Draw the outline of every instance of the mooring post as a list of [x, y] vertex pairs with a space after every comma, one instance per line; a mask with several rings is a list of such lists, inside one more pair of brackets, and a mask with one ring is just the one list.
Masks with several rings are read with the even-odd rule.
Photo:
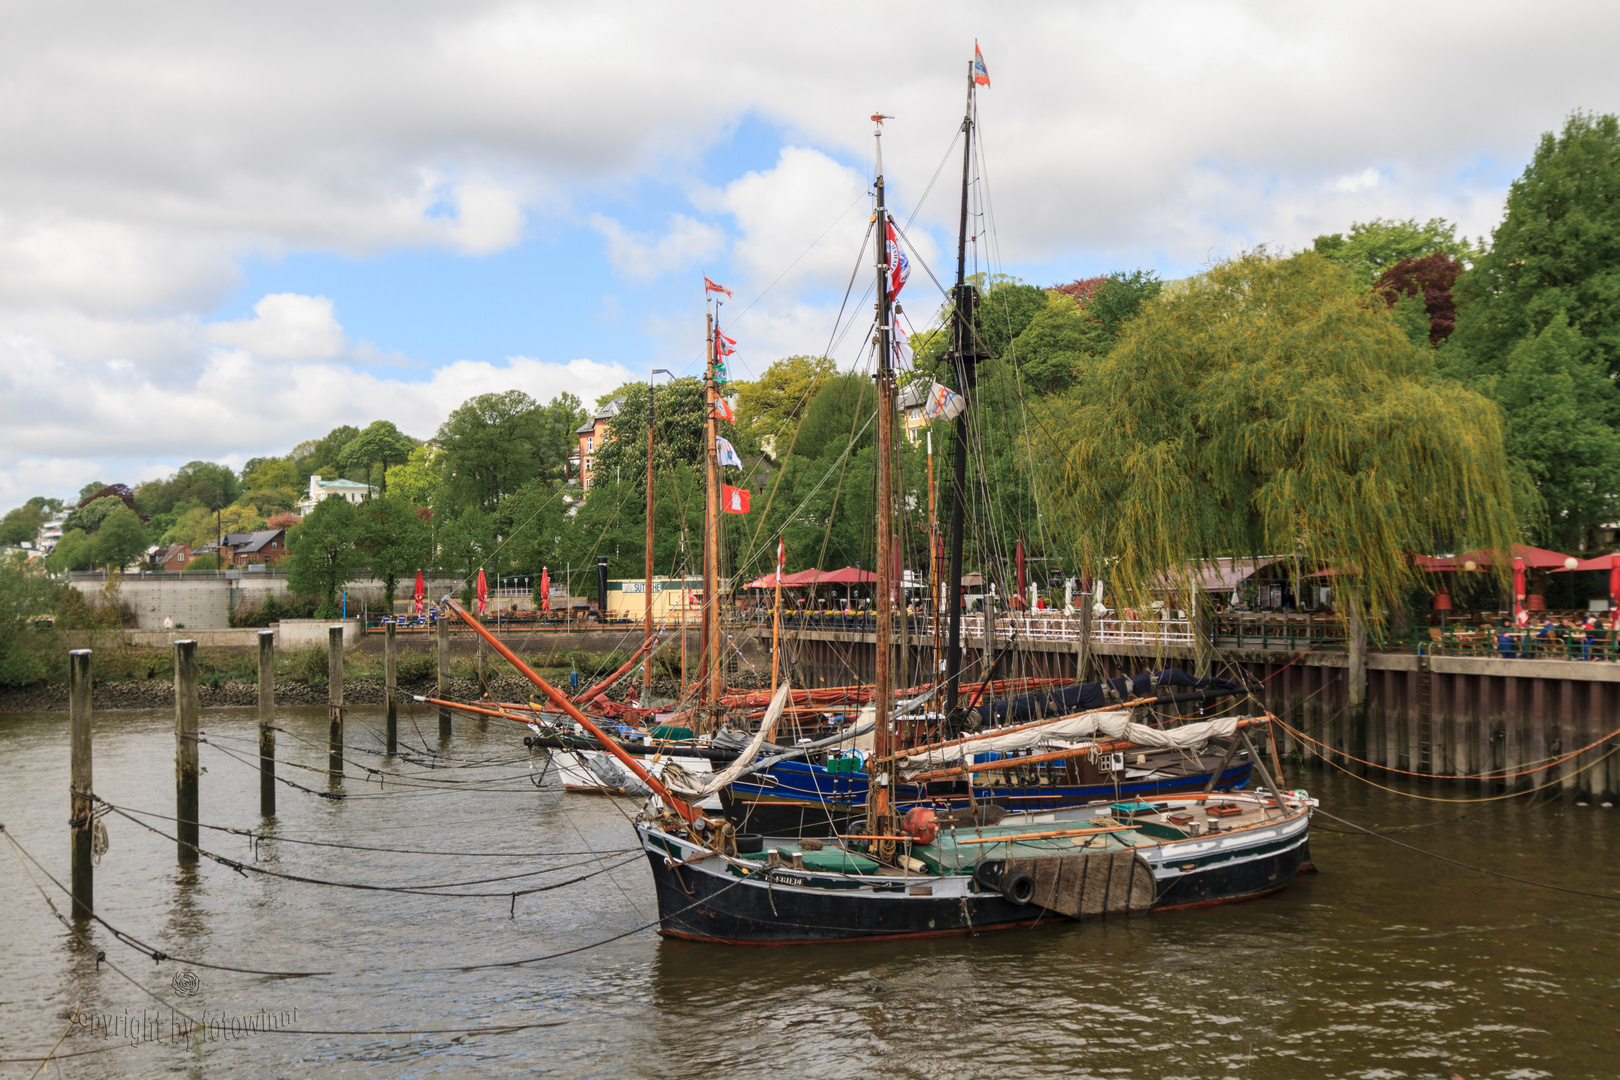
[[74, 918], [88, 918], [93, 911], [93, 831], [91, 693], [91, 650], [82, 649], [70, 651], [71, 767], [70, 791], [71, 799], [70, 821], [71, 839], [71, 892]]
[[344, 772], [343, 755], [343, 642], [344, 626], [338, 625], [329, 627], [329, 703], [330, 717], [329, 740], [329, 778], [341, 778]]
[[[448, 634], [448, 618], [442, 614], [437, 620], [437, 648], [438, 652], [437, 695], [440, 700], [448, 700], [450, 672], [450, 660]], [[451, 715], [448, 707], [441, 705], [438, 710], [439, 735], [441, 742], [447, 742], [451, 736]]]
[[275, 816], [276, 810], [274, 704], [274, 650], [275, 630], [262, 630], [258, 632], [259, 655], [259, 677], [258, 700], [260, 788], [261, 815], [267, 817]]
[[193, 640], [179, 640], [174, 643], [174, 668], [176, 716], [176, 776], [177, 784], [176, 827], [179, 860], [183, 863], [193, 863], [198, 859], [199, 827], [199, 772], [198, 720], [199, 714], [197, 643]]
[[396, 627], [394, 618], [390, 617], [385, 625], [385, 685], [386, 707], [386, 751], [390, 756], [397, 752], [397, 717], [398, 713], [397, 686]]

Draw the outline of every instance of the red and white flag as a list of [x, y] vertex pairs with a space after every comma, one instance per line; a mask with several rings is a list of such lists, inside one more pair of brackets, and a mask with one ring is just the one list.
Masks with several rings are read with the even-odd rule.
[[750, 512], [750, 491], [746, 488], [738, 488], [727, 485], [722, 485], [722, 509], [728, 513], [746, 514]]
[[715, 414], [717, 418], [730, 422], [735, 422], [735, 418], [733, 409], [728, 399], [721, 397], [716, 397], [715, 402]]
[[785, 540], [779, 536], [779, 541], [777, 559], [777, 584], [780, 585], [785, 567]]
[[732, 346], [737, 346], [737, 341], [724, 334], [723, 332], [716, 331], [719, 337]]
[[889, 267], [887, 278], [888, 299], [891, 303], [896, 299], [906, 283], [909, 276], [909, 262], [900, 247], [892, 221], [887, 224], [887, 248]]
[[989, 87], [991, 83], [979, 46], [976, 40], [975, 45], [975, 52], [973, 64], [974, 82], [978, 85]]
[[720, 292], [725, 293], [728, 297], [732, 297], [732, 291], [725, 287], [714, 282], [705, 276], [704, 278], [705, 286], [705, 294], [712, 292]]

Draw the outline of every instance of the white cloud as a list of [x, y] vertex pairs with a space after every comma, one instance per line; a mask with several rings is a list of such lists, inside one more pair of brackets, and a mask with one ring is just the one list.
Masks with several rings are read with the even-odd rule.
[[1368, 168], [1359, 173], [1338, 178], [1328, 185], [1328, 190], [1339, 194], [1354, 194], [1376, 187], [1382, 178], [1378, 169]]
[[256, 318], [210, 324], [207, 328], [208, 339], [217, 343], [238, 346], [262, 358], [300, 360], [342, 357], [349, 352], [349, 343], [334, 313], [332, 301], [325, 297], [284, 293], [264, 296], [254, 307]]
[[678, 213], [670, 216], [666, 232], [656, 238], [627, 231], [616, 219], [600, 214], [591, 214], [587, 223], [606, 239], [609, 261], [616, 272], [629, 280], [643, 282], [652, 280], [674, 271], [685, 269], [723, 250], [725, 235], [716, 227]]

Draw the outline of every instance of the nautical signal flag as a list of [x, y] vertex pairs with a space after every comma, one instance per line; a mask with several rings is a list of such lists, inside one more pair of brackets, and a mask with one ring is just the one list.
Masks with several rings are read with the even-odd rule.
[[746, 488], [738, 488], [727, 485], [722, 485], [722, 509], [728, 513], [746, 514], [750, 512], [750, 491]]
[[990, 87], [990, 79], [979, 46], [976, 40], [973, 67], [973, 74], [975, 84]]
[[728, 399], [721, 397], [716, 397], [715, 402], [715, 414], [717, 418], [730, 422], [735, 422], [735, 418], [733, 409]]
[[719, 465], [723, 467], [729, 465], [741, 469], [742, 463], [731, 443], [723, 437], [716, 436], [716, 446]]
[[731, 346], [737, 346], [737, 341], [717, 330], [716, 332], [719, 337]]
[[704, 278], [705, 288], [705, 294], [712, 292], [720, 292], [725, 293], [728, 297], [732, 297], [732, 291], [725, 287], [714, 282], [705, 276]]

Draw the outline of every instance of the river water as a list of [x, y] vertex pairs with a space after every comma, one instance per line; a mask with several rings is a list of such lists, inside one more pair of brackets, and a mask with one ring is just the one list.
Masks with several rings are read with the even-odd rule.
[[[106, 819], [111, 844], [96, 872], [97, 912], [114, 927], [180, 959], [153, 963], [93, 924], [80, 945], [54, 917], [8, 846], [0, 857], [0, 1059], [66, 1053], [46, 1074], [69, 1077], [290, 1076], [837, 1077], [1615, 1077], [1620, 1069], [1620, 905], [1479, 875], [1369, 836], [1318, 829], [1312, 843], [1318, 870], [1272, 898], [1207, 910], [928, 942], [748, 949], [666, 941], [643, 929], [657, 914], [644, 862], [599, 857], [631, 847], [630, 804], [534, 785], [519, 731], [463, 720], [437, 765], [435, 717], [419, 710], [400, 718], [411, 759], [380, 757], [381, 711], [355, 710], [348, 719], [350, 767], [341, 802], [282, 786], [272, 840], [204, 829], [203, 847], [244, 863], [300, 877], [388, 886], [443, 885], [548, 870], [526, 878], [456, 888], [501, 894], [474, 898], [356, 890], [241, 873], [213, 862], [181, 868], [173, 843], [115, 814]], [[1401, 841], [1532, 880], [1617, 895], [1620, 810], [1561, 805], [1425, 803], [1408, 795], [1463, 799], [1478, 793], [1415, 785], [1391, 794], [1334, 771], [1290, 776], [1348, 820], [1389, 829]], [[68, 880], [68, 746], [65, 714], [0, 715], [0, 824], [62, 882]], [[99, 712], [95, 720], [95, 791], [111, 804], [162, 814], [174, 813], [172, 712]], [[201, 817], [207, 825], [259, 829], [257, 772], [255, 719], [249, 709], [205, 711]], [[285, 710], [281, 775], [326, 792], [325, 766], [326, 710]], [[283, 977], [215, 971], [193, 963], [333, 974]], [[608, 866], [590, 879], [512, 900], [509, 891], [570, 880]], [[547, 1025], [503, 1033], [424, 1033], [504, 1024]], [[176, 1036], [188, 1018], [208, 1020], [211, 1038]], [[292, 839], [407, 850], [413, 853], [295, 844]], [[456, 969], [545, 956], [590, 947], [521, 966]], [[29, 1076], [35, 1065], [11, 1062], [0, 1075]], [[246, 1031], [268, 1023], [300, 1033]], [[39, 877], [63, 912], [64, 897]]]

